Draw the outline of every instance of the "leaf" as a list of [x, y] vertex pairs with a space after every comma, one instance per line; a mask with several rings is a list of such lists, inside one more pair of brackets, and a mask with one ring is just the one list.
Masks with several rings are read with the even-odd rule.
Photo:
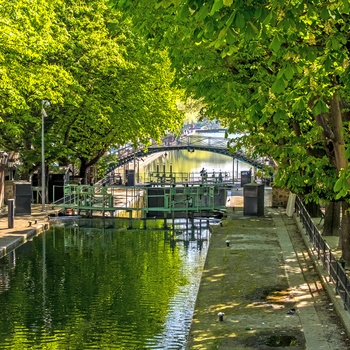
[[331, 41], [332, 47], [334, 50], [339, 50], [341, 47], [341, 43], [340, 45], [339, 41], [334, 38], [333, 37]]
[[226, 6], [231, 6], [233, 4], [233, 0], [223, 0], [223, 4]]
[[226, 34], [226, 41], [229, 45], [233, 45], [231, 44], [235, 43], [236, 37], [234, 32], [230, 29], [229, 28]]
[[234, 20], [234, 25], [239, 28], [242, 29], [245, 27], [245, 19], [244, 15], [240, 12], [237, 12]]
[[257, 18], [257, 19], [261, 17], [262, 13], [262, 6], [260, 6], [256, 9], [255, 10], [255, 18]]
[[272, 11], [268, 11], [266, 16], [264, 20], [263, 19], [263, 24], [265, 25], [269, 24], [269, 23], [272, 19], [273, 16]]
[[209, 8], [208, 4], [205, 4], [205, 5], [201, 7], [199, 11], [197, 12], [195, 16], [196, 20], [200, 22], [201, 21], [205, 19], [208, 15], [208, 12]]
[[225, 36], [228, 29], [228, 27], [223, 27], [225, 28], [222, 28], [218, 36], [218, 40], [221, 41]]
[[282, 120], [285, 117], [286, 113], [284, 111], [280, 110], [278, 110], [273, 116], [273, 120], [275, 124], [278, 124], [281, 118]]
[[215, 0], [215, 1], [211, 10], [210, 15], [212, 16], [223, 7], [223, 0]]
[[273, 39], [269, 47], [272, 50], [276, 52], [280, 49], [281, 45], [281, 43], [282, 43], [278, 34], [276, 34]]
[[255, 26], [253, 26], [251, 22], [248, 22], [248, 23], [245, 33], [245, 39], [248, 41], [256, 37], [257, 30]]
[[347, 180], [345, 178], [341, 177], [336, 182], [333, 189], [334, 189], [335, 192], [339, 192], [340, 197], [341, 196], [345, 195], [348, 189], [349, 189], [349, 185]]
[[285, 70], [285, 68], [281, 68], [277, 74], [277, 79], [279, 79], [283, 77]]
[[348, 0], [343, 0], [342, 9], [344, 13], [348, 13], [350, 9], [349, 3]]
[[323, 100], [319, 99], [313, 109], [313, 112], [316, 116], [321, 114], [324, 113], [328, 112], [329, 109], [327, 105]]
[[183, 7], [179, 15], [180, 19], [185, 20], [186, 18], [190, 16], [190, 12], [188, 6], [183, 6]]
[[271, 91], [274, 93], [280, 93], [284, 91], [286, 86], [284, 81], [283, 78], [279, 78], [281, 79], [276, 79], [276, 80], [273, 85], [272, 84]]
[[285, 77], [288, 81], [292, 79], [294, 74], [294, 72], [292, 67], [289, 63], [284, 70], [284, 75]]
[[229, 27], [229, 25], [230, 27], [232, 23], [235, 16], [235, 12], [232, 12], [230, 16], [227, 20], [225, 24]]
[[323, 6], [322, 11], [321, 9], [321, 13], [320, 15], [323, 20], [326, 20], [330, 18], [330, 14], [329, 11], [328, 6]]

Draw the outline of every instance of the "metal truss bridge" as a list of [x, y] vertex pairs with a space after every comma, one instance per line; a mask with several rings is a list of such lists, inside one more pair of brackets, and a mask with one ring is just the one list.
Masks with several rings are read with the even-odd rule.
[[118, 167], [133, 161], [136, 158], [141, 158], [154, 153], [171, 151], [172, 150], [186, 150], [193, 153], [196, 150], [206, 151], [220, 154], [228, 156], [251, 165], [252, 166], [259, 169], [263, 169], [266, 164], [262, 159], [253, 159], [249, 157], [242, 151], [230, 152], [227, 145], [228, 140], [221, 137], [209, 137], [204, 135], [196, 134], [194, 135], [189, 135], [176, 138], [168, 137], [164, 139], [161, 145], [153, 145], [146, 148], [141, 147], [135, 150], [134, 148], [130, 146], [119, 149], [115, 153], [118, 157], [118, 162], [114, 167]]

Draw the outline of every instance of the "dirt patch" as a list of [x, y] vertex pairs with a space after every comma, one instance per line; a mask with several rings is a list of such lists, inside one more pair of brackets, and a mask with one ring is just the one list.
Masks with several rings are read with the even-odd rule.
[[278, 301], [284, 299], [285, 299], [285, 297], [290, 295], [290, 292], [288, 288], [287, 280], [286, 279], [286, 284], [283, 286], [279, 285], [271, 287], [269, 286], [261, 288], [258, 288], [251, 293], [252, 294], [247, 295], [247, 299], [255, 301], [267, 300], [271, 300]]
[[261, 350], [306, 350], [306, 345], [305, 340], [303, 332], [297, 329], [291, 329], [287, 331], [272, 332], [256, 332], [253, 330], [247, 330], [246, 334], [239, 339], [230, 337], [222, 340], [218, 346], [219, 349], [250, 350], [256, 349]]
[[301, 350], [305, 350], [305, 340], [304, 335], [301, 331], [297, 330], [290, 330], [287, 332], [262, 332], [255, 334], [251, 337], [246, 340], [246, 346], [254, 349], [265, 350], [280, 349]]

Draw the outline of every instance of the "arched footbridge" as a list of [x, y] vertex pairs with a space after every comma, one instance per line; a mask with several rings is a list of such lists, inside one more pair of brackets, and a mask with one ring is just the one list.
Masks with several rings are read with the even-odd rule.
[[196, 150], [207, 151], [224, 155], [231, 157], [237, 160], [242, 161], [258, 169], [263, 169], [268, 163], [265, 158], [255, 159], [249, 157], [242, 151], [230, 152], [227, 145], [228, 141], [221, 137], [210, 137], [203, 135], [192, 134], [194, 135], [182, 136], [178, 138], [168, 137], [164, 139], [161, 145], [153, 145], [146, 148], [141, 147], [135, 150], [134, 148], [130, 146], [118, 149], [115, 153], [118, 157], [116, 168], [132, 161], [136, 158], [141, 158], [159, 152], [167, 152], [173, 150], [186, 150], [193, 153]]

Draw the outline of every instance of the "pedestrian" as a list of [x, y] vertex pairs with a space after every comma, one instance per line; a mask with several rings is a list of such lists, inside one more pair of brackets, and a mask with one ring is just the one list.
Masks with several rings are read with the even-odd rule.
[[222, 182], [223, 180], [223, 176], [221, 170], [220, 170], [218, 178], [219, 182]]
[[203, 167], [201, 171], [200, 172], [201, 179], [202, 183], [203, 183], [206, 178], [206, 173], [207, 173], [204, 167]]

